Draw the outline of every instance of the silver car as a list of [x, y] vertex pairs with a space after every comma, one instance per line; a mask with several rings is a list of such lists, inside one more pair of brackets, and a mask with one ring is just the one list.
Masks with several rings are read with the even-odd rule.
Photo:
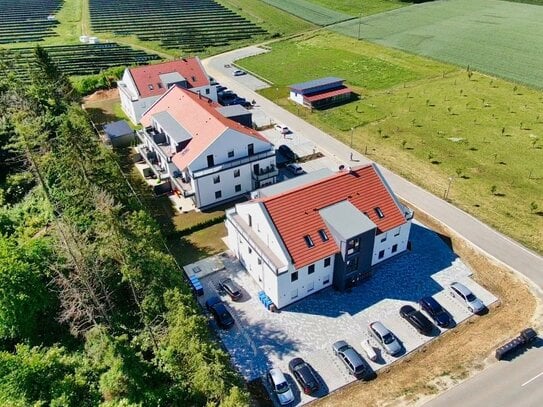
[[277, 397], [281, 406], [286, 405], [290, 403], [294, 400], [294, 396], [292, 391], [282, 371], [277, 368], [273, 368], [268, 372], [267, 377], [269, 383]]
[[484, 310], [485, 307], [482, 301], [475, 296], [467, 287], [462, 284], [458, 282], [453, 282], [449, 287], [450, 294], [456, 299], [462, 303], [467, 306], [468, 310], [473, 313], [476, 314]]
[[369, 324], [368, 330], [370, 334], [374, 337], [381, 346], [388, 354], [393, 356], [398, 354], [402, 351], [402, 347], [398, 340], [391, 331], [386, 328], [381, 322], [376, 321]]

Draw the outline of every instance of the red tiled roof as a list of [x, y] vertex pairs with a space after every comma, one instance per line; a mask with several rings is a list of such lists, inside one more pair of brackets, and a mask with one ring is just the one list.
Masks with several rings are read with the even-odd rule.
[[166, 111], [191, 134], [192, 138], [186, 147], [180, 152], [173, 156], [172, 161], [179, 169], [183, 170], [213, 142], [229, 128], [268, 143], [268, 139], [258, 132], [223, 116], [216, 109], [221, 106], [209, 99], [177, 86], [173, 86], [145, 112], [141, 119], [141, 124], [145, 127], [152, 125], [152, 115]]
[[304, 96], [304, 99], [310, 102], [313, 102], [328, 98], [335, 96], [351, 93], [352, 92], [350, 88], [346, 87], [343, 88], [334, 90], [333, 90], [326, 92], [314, 94], [310, 96]]
[[[199, 87], [209, 85], [209, 79], [198, 58], [194, 57], [171, 61], [157, 64], [147, 65], [131, 68], [129, 70], [141, 98], [163, 95], [167, 90], [164, 86], [160, 87], [157, 85], [162, 82], [159, 75], [176, 72], [183, 76], [191, 87]], [[153, 85], [151, 90], [149, 85]]]
[[[385, 232], [406, 223], [404, 215], [398, 206], [377, 169], [371, 164], [349, 171], [340, 172], [329, 177], [262, 200], [270, 216], [295, 264], [296, 268], [300, 268], [337, 253], [339, 249], [332, 237], [324, 243], [318, 233], [319, 229], [324, 229], [330, 237], [331, 234], [319, 213], [319, 210], [342, 201], [347, 200], [359, 210], [368, 214], [370, 220], [376, 224], [379, 232]], [[309, 235], [314, 243], [312, 249], [307, 246], [304, 239], [304, 235]], [[384, 213], [384, 218], [379, 218], [375, 211], [376, 206]]]

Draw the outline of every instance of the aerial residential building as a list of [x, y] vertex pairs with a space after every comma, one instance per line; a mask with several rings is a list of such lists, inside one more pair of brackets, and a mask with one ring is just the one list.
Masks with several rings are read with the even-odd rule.
[[216, 86], [211, 82], [200, 61], [197, 57], [176, 60], [157, 64], [147, 65], [125, 69], [122, 80], [118, 82], [118, 88], [121, 101], [121, 106], [123, 110], [134, 124], [138, 124], [144, 112], [150, 108], [171, 86], [176, 85], [190, 90], [195, 93], [199, 93], [215, 101], [217, 100]]
[[289, 98], [300, 105], [310, 108], [322, 109], [350, 101], [353, 97], [353, 93], [351, 89], [344, 85], [345, 80], [337, 77], [327, 77], [306, 82], [290, 85], [290, 94]]
[[322, 170], [302, 176], [253, 192], [251, 201], [238, 204], [226, 212], [227, 244], [257, 283], [279, 309], [331, 285], [340, 290], [344, 290], [371, 276], [372, 266], [406, 250], [408, 242], [413, 212], [400, 203], [374, 163], [354, 169], [349, 169], [334, 173], [328, 170]]
[[197, 208], [207, 208], [243, 195], [255, 189], [274, 183], [278, 172], [276, 163], [274, 146], [263, 135], [243, 124], [251, 123], [251, 112], [240, 106], [221, 106], [200, 94], [196, 94], [178, 86], [173, 86], [142, 116], [141, 121], [144, 129], [136, 133], [142, 144], [137, 148], [142, 157], [159, 178], [170, 183], [171, 189], [185, 197], [192, 197]]

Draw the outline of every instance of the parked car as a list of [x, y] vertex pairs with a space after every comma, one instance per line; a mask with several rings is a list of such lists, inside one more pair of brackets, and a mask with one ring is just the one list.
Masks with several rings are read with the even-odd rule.
[[301, 358], [293, 358], [289, 363], [289, 370], [292, 375], [298, 383], [305, 394], [310, 394], [318, 391], [320, 386], [312, 367], [306, 362]]
[[219, 287], [227, 293], [232, 300], [236, 301], [242, 298], [242, 292], [239, 286], [230, 278], [225, 278], [219, 282]]
[[369, 340], [370, 339], [365, 339], [361, 341], [361, 346], [364, 351], [369, 359], [375, 362], [379, 359], [377, 353], [371, 344]]
[[359, 379], [363, 377], [367, 372], [366, 364], [358, 352], [351, 346], [345, 341], [341, 340], [334, 343], [332, 347], [334, 353], [343, 363], [346, 367], [349, 373]]
[[419, 311], [410, 305], [405, 305], [400, 308], [400, 316], [413, 326], [419, 333], [429, 336], [435, 328], [434, 324]]
[[469, 311], [475, 314], [479, 313], [484, 310], [485, 307], [481, 300], [476, 297], [467, 287], [462, 284], [458, 282], [453, 282], [449, 287], [449, 291], [452, 296], [460, 302], [466, 305]]
[[386, 328], [380, 321], [376, 321], [369, 324], [369, 332], [377, 341], [383, 348], [388, 354], [393, 356], [398, 354], [402, 351], [402, 347], [398, 340], [391, 331]]
[[298, 158], [296, 154], [292, 151], [290, 147], [286, 145], [281, 145], [277, 148], [281, 155], [282, 155], [287, 159], [291, 161], [296, 161], [297, 157]]
[[294, 174], [295, 175], [299, 175], [304, 173], [304, 171], [302, 167], [299, 164], [293, 163], [286, 165], [287, 170]]
[[224, 304], [219, 297], [210, 297], [206, 302], [206, 307], [213, 316], [215, 320], [219, 326], [225, 329], [229, 328], [234, 325], [234, 320], [232, 316]]
[[278, 130], [281, 134], [285, 135], [290, 133], [290, 129], [285, 125], [279, 124], [277, 124], [274, 126], [276, 130]]
[[278, 400], [280, 405], [286, 405], [290, 403], [294, 400], [294, 395], [282, 371], [278, 368], [274, 368], [269, 371], [267, 375], [267, 379], [270, 385]]
[[419, 304], [424, 311], [431, 317], [438, 326], [443, 327], [447, 327], [451, 325], [452, 320], [450, 316], [446, 310], [434, 298], [429, 296], [430, 297], [425, 297], [419, 300]]
[[219, 92], [227, 90], [227, 87], [220, 85], [222, 86], [217, 86], [216, 89], [217, 92]]
[[235, 70], [233, 73], [234, 76], [241, 76], [246, 75], [246, 72], [242, 70]]

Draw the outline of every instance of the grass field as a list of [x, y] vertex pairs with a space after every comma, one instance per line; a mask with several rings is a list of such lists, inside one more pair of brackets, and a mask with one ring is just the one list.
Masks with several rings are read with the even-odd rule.
[[406, 6], [410, 4], [408, 1], [396, 0], [373, 0], [369, 1], [355, 0], [344, 0], [340, 1], [334, 0], [309, 0], [310, 2], [321, 5], [321, 6], [347, 14], [354, 16], [358, 16], [361, 14], [364, 16], [375, 14], [386, 11]]
[[260, 0], [293, 15], [317, 25], [322, 26], [333, 24], [353, 18], [354, 16], [337, 11], [331, 8], [325, 7], [313, 1], [303, 0]]
[[333, 30], [357, 38], [360, 27], [361, 37], [370, 41], [465, 67], [469, 65], [472, 69], [543, 89], [543, 72], [540, 68], [543, 64], [543, 41], [539, 41], [543, 34], [543, 7], [495, 0], [455, 0], [424, 3], [416, 6], [402, 8], [383, 14], [362, 18], [360, 26], [358, 20], [344, 23], [334, 26]]
[[[256, 72], [274, 83], [273, 87], [263, 90], [264, 95], [345, 142], [349, 143], [353, 127], [354, 147], [363, 154], [367, 150], [369, 157], [442, 197], [450, 184], [448, 199], [485, 222], [539, 252], [543, 252], [543, 95], [539, 91], [490, 77], [423, 58], [328, 32], [274, 44], [270, 53], [239, 61], [240, 66]], [[288, 84], [325, 75], [343, 76], [352, 87], [362, 95], [362, 100], [321, 112], [311, 113], [288, 102]], [[273, 69], [272, 61], [281, 61], [289, 54], [289, 76], [280, 68]]]

